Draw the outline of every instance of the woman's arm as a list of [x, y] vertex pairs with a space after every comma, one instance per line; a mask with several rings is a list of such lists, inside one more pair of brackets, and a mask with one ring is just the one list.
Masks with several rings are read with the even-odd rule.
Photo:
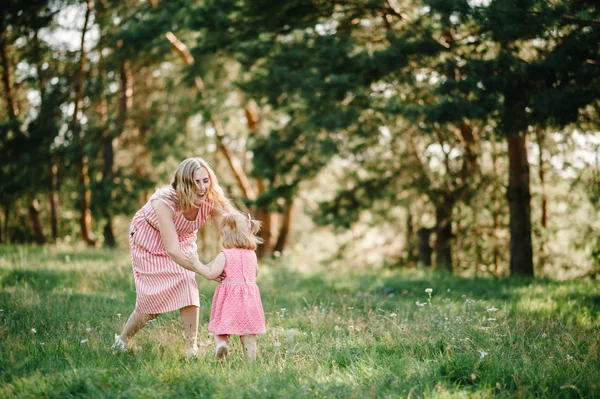
[[[197, 254], [187, 255], [182, 252], [179, 243], [179, 241], [173, 219], [174, 213], [166, 204], [159, 200], [152, 201], [152, 206], [156, 213], [158, 218], [158, 225], [160, 234], [165, 248], [171, 259], [184, 268], [192, 271], [198, 273], [198, 265], [203, 265], [198, 259]], [[197, 261], [194, 260], [194, 255]]]
[[209, 263], [205, 265], [200, 262], [197, 258], [194, 261], [197, 272], [207, 279], [209, 280], [213, 280], [220, 276], [223, 271], [226, 262], [226, 258], [225, 254], [221, 251], [214, 260]]
[[221, 211], [216, 208], [218, 207], [213, 207], [212, 212], [211, 210], [211, 215], [213, 219], [218, 232], [219, 232], [220, 235], [221, 229], [221, 225], [222, 215]]

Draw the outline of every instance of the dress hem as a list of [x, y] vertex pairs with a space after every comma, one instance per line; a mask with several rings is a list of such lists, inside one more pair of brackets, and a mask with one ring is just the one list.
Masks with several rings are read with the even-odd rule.
[[162, 314], [182, 309], [186, 307], [193, 306], [200, 308], [200, 304], [191, 303], [187, 304], [180, 307], [179, 306], [175, 307], [170, 307], [166, 310], [155, 312], [140, 311], [138, 306], [136, 303], [136, 307], [135, 309], [138, 313], [145, 314]]

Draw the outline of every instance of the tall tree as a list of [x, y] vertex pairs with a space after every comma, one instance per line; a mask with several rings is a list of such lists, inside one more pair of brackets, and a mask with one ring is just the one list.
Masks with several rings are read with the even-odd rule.
[[75, 156], [78, 174], [78, 189], [79, 221], [81, 236], [85, 243], [89, 246], [95, 246], [95, 239], [91, 230], [92, 215], [90, 207], [91, 201], [91, 195], [88, 157], [85, 152], [81, 119], [83, 113], [84, 99], [84, 88], [86, 77], [86, 36], [90, 28], [90, 19], [92, 15], [93, 7], [93, 0], [85, 0], [86, 7], [83, 25], [81, 29], [81, 35], [79, 57], [79, 65], [75, 76], [74, 99], [73, 97], [74, 106], [71, 127], [76, 154]]

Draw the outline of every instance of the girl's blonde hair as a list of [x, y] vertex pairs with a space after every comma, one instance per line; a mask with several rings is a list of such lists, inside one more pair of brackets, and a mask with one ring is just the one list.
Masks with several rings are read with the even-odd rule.
[[[174, 174], [170, 186], [177, 192], [177, 198], [174, 198], [175, 205], [179, 210], [184, 211], [200, 205], [195, 202], [196, 190], [197, 188], [194, 176], [197, 171], [203, 168], [207, 171], [211, 184], [205, 198], [205, 202], [210, 203], [222, 213], [230, 211], [234, 209], [219, 183], [217, 178], [214, 172], [210, 166], [203, 158], [196, 157], [186, 159], [179, 164]], [[161, 191], [167, 190], [159, 190], [159, 196]]]
[[261, 222], [257, 220], [253, 220], [249, 214], [245, 215], [238, 211], [233, 211], [222, 214], [220, 227], [221, 233], [221, 242], [224, 248], [241, 248], [245, 249], [256, 250], [257, 246], [264, 241], [256, 235], [260, 229]]

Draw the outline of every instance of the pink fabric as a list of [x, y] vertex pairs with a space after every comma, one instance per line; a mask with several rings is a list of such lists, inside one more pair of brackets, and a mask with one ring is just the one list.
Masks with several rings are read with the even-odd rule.
[[252, 250], [242, 249], [223, 249], [226, 258], [225, 271], [226, 277], [216, 288], [213, 298], [210, 320], [208, 330], [217, 335], [240, 335], [261, 334], [265, 332], [265, 324], [264, 313], [261, 301], [259, 287], [255, 284], [258, 268], [256, 253]]
[[[199, 306], [199, 295], [194, 273], [185, 269], [172, 260], [166, 251], [158, 227], [158, 218], [151, 204], [153, 200], [157, 199], [157, 192], [150, 199], [134, 216], [131, 224], [129, 238], [134, 279], [136, 288], [136, 311], [145, 314], [158, 314], [180, 309], [187, 306]], [[197, 251], [196, 239], [198, 230], [206, 221], [212, 209], [211, 204], [205, 204], [200, 207], [196, 220], [188, 221], [179, 210], [175, 208], [176, 192], [170, 186], [159, 199], [167, 204], [175, 213], [173, 219], [182, 252]]]

